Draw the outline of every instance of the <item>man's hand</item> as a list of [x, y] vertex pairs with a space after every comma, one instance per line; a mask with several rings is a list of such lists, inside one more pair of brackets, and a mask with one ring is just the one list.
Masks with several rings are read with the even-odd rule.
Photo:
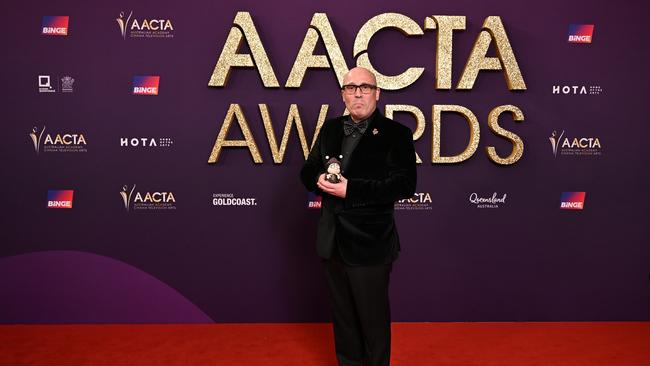
[[319, 188], [324, 192], [337, 197], [344, 198], [346, 197], [347, 187], [347, 179], [341, 175], [341, 181], [338, 183], [332, 183], [328, 182], [325, 178], [326, 174], [322, 173], [319, 177], [317, 184], [318, 188]]

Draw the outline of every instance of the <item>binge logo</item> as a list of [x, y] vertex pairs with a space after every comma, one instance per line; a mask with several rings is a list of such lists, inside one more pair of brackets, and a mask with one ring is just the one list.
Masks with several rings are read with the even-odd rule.
[[69, 16], [43, 16], [42, 21], [42, 35], [55, 36], [68, 36], [68, 30]]
[[570, 210], [583, 210], [586, 192], [562, 192], [561, 197], [561, 203], [560, 208]]
[[133, 94], [138, 95], [158, 95], [159, 82], [160, 76], [134, 76], [133, 81]]
[[308, 208], [311, 209], [320, 209], [322, 205], [322, 196], [320, 196], [312, 192], [308, 192]]
[[73, 200], [74, 190], [48, 190], [47, 199], [47, 208], [66, 208], [71, 209], [73, 206]]
[[572, 24], [569, 26], [568, 43], [592, 43], [592, 38], [593, 34], [594, 26], [593, 24]]

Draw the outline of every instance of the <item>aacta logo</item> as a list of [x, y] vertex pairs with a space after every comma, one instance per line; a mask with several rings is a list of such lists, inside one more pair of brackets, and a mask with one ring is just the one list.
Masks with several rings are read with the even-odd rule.
[[135, 191], [136, 185], [134, 185], [130, 188], [125, 184], [120, 192], [120, 194], [125, 208], [128, 212], [132, 209], [150, 209], [154, 210], [167, 209], [176, 209], [175, 205], [176, 201], [173, 192], [147, 192], [143, 193]]
[[128, 31], [130, 37], [135, 38], [173, 38], [173, 33], [174, 29], [170, 19], [132, 19], [133, 11], [129, 12], [128, 16], [122, 11], [116, 19], [123, 39], [125, 39]]
[[561, 204], [559, 208], [569, 210], [583, 210], [586, 192], [563, 192], [561, 195]]
[[591, 155], [593, 156], [602, 154], [602, 146], [599, 137], [566, 137], [564, 129], [559, 135], [555, 129], [549, 138], [553, 154], [556, 158], [559, 150], [560, 155]]
[[133, 94], [138, 95], [158, 95], [158, 91], [160, 76], [134, 76], [133, 81]]
[[35, 125], [29, 135], [35, 151], [39, 155], [42, 146], [44, 152], [87, 152], [86, 146], [87, 144], [85, 137], [82, 133], [45, 134], [44, 141], [43, 138], [46, 128], [44, 125], [40, 133]]
[[73, 206], [73, 200], [74, 190], [48, 190], [47, 197], [47, 208], [66, 208], [71, 209]]
[[569, 27], [568, 43], [592, 43], [592, 38], [593, 34], [594, 26], [593, 24], [571, 24]]
[[68, 30], [69, 16], [43, 16], [42, 21], [42, 35], [55, 36], [68, 36]]

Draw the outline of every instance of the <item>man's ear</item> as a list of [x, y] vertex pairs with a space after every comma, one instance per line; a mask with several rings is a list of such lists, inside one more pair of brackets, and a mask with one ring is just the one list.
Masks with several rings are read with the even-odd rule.
[[378, 88], [376, 90], [376, 101], [380, 100], [379, 99], [380, 94], [381, 90], [382, 89]]

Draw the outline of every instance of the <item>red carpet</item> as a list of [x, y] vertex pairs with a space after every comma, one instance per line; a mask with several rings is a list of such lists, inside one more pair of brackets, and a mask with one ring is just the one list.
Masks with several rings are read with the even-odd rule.
[[[217, 324], [213, 325], [0, 325], [0, 365], [157, 365], [199, 365], [240, 366], [244, 365], [323, 366], [336, 366], [330, 324]], [[393, 325], [393, 366], [416, 366], [425, 365], [448, 366], [537, 366], [650, 366], [650, 322], [598, 322], [594, 323], [397, 323]]]

